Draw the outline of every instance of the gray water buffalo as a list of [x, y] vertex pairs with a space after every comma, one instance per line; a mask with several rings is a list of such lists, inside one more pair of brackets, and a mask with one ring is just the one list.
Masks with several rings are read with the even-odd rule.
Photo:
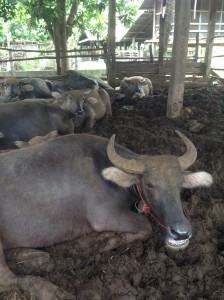
[[93, 232], [107, 232], [107, 239], [102, 247], [101, 251], [109, 250], [136, 240], [147, 240], [152, 234], [152, 229], [149, 221], [144, 214], [137, 213], [135, 207], [137, 202], [144, 202], [148, 207], [148, 211], [165, 233], [167, 247], [174, 249], [182, 249], [187, 246], [192, 235], [192, 228], [182, 209], [180, 194], [181, 188], [190, 188], [202, 186], [210, 186], [212, 182], [212, 176], [205, 172], [190, 172], [184, 171], [195, 162], [197, 154], [196, 148], [186, 136], [177, 131], [177, 133], [185, 144], [187, 149], [186, 153], [179, 157], [174, 155], [142, 156], [114, 143], [115, 139], [114, 134], [110, 140], [88, 134], [74, 134], [60, 137], [37, 146], [21, 149], [0, 155], [0, 258], [0, 292], [16, 284], [24, 290], [29, 290], [31, 299], [47, 300], [66, 299], [75, 299], [72, 295], [60, 290], [53, 284], [39, 277], [29, 276], [17, 276], [11, 272], [5, 261], [3, 251], [8, 249], [19, 248], [40, 248], [72, 240], [80, 236]]
[[50, 98], [52, 97], [51, 92], [48, 86], [44, 80], [39, 78], [33, 78], [19, 79], [15, 77], [11, 77], [9, 78], [5, 78], [3, 82], [2, 94], [0, 98], [0, 103], [14, 102], [29, 98], [31, 99], [34, 98]]
[[17, 101], [25, 99], [40, 98], [53, 98], [51, 93], [56, 91], [61, 90], [67, 91], [71, 89], [76, 89], [93, 88], [98, 85], [95, 80], [87, 77], [78, 72], [74, 71], [69, 71], [64, 75], [55, 77], [55, 80], [46, 80], [39, 78], [25, 78], [21, 79], [13, 77], [5, 78], [3, 82], [2, 94], [0, 97], [0, 103], [4, 103], [8, 102]]
[[120, 85], [120, 92], [121, 94], [125, 94], [127, 97], [131, 97], [133, 99], [139, 99], [153, 94], [153, 89], [152, 82], [147, 78], [139, 76], [134, 76], [130, 77], [124, 77], [121, 82]]
[[55, 78], [51, 78], [51, 80], [45, 81], [48, 85], [51, 92], [62, 90], [66, 91], [74, 89], [85, 89], [90, 88], [90, 89], [94, 88], [98, 88], [98, 84], [96, 80], [90, 78], [84, 75], [79, 72], [73, 70], [69, 70], [66, 74], [59, 76]]
[[0, 103], [4, 103], [12, 101], [16, 101], [19, 100], [20, 90], [19, 82], [18, 82], [17, 78], [13, 77], [9, 77], [11, 78], [5, 78], [1, 85], [2, 85], [1, 88]]
[[106, 115], [111, 116], [112, 114], [110, 98], [107, 92], [103, 89], [91, 89], [87, 90], [70, 90], [64, 100], [60, 99], [53, 102], [58, 105], [65, 110], [75, 115], [74, 122], [74, 127], [79, 127], [92, 128], [96, 121], [103, 119]]
[[74, 132], [74, 125], [72, 119], [73, 116], [59, 107], [53, 104], [47, 103], [44, 101], [39, 100], [29, 101], [23, 101], [8, 103], [1, 104], [0, 109], [0, 132], [4, 135], [0, 140], [0, 149], [11, 149], [16, 148], [15, 141], [28, 141], [32, 138], [39, 135], [44, 135], [48, 133], [53, 130], [57, 130], [61, 135], [72, 133]]

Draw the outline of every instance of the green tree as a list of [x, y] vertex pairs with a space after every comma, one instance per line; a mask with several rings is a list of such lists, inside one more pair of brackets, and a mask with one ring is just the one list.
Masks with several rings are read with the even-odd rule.
[[32, 26], [31, 17], [27, 12], [25, 8], [22, 4], [17, 1], [11, 1], [11, 7], [9, 1], [7, 6], [3, 6], [3, 2], [0, 1], [0, 7], [5, 9], [0, 10], [0, 42], [2, 43], [7, 42], [7, 35], [10, 31], [12, 41], [49, 41], [50, 37], [46, 29], [46, 25], [43, 20], [39, 20], [38, 26]]
[[0, 18], [2, 18], [5, 22], [14, 18], [16, 14], [16, 7], [17, 1], [15, 0], [3, 0], [5, 1], [0, 1]]
[[[63, 72], [67, 71], [69, 67], [67, 58], [62, 57], [66, 55], [67, 47], [67, 39], [71, 36], [74, 26], [80, 32], [86, 29], [93, 28], [93, 32], [98, 34], [105, 29], [106, 22], [102, 23], [102, 13], [108, 10], [108, 0], [82, 0], [84, 1], [76, 0], [23, 0], [22, 3], [31, 17], [32, 25], [36, 26], [41, 19], [45, 21], [47, 30], [51, 37], [54, 43], [56, 53], [57, 69]], [[132, 21], [136, 13], [136, 6], [132, 5], [133, 0], [117, 0], [117, 7], [118, 17], [122, 23], [126, 25]], [[60, 59], [59, 58], [61, 54], [62, 58]], [[95, 28], [93, 25], [94, 22]]]

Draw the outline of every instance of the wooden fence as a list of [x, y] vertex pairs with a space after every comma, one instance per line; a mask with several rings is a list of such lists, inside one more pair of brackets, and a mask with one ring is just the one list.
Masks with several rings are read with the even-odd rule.
[[[163, 86], [167, 86], [169, 80], [171, 65], [171, 59], [165, 58], [163, 62], [158, 62], [158, 57], [148, 57], [141, 57], [135, 53], [133, 57], [125, 55], [118, 52], [116, 56], [115, 69], [115, 79], [116, 85], [119, 85], [120, 81], [126, 76], [140, 75], [151, 79], [155, 85]], [[29, 61], [45, 59], [55, 60], [55, 50], [30, 50], [20, 49], [0, 48], [0, 50], [3, 50], [7, 52], [7, 58], [0, 59], [0, 65], [3, 65], [7, 63], [11, 63], [12, 71], [16, 77], [17, 73], [13, 68], [13, 62]], [[192, 85], [202, 85], [208, 83], [208, 78], [205, 77], [205, 64], [194, 61], [193, 57], [187, 61], [186, 75], [185, 80], [188, 83], [192, 83]], [[101, 47], [102, 48], [86, 49], [75, 49], [67, 51], [68, 55], [66, 57], [70, 58], [93, 59], [103, 59], [107, 64], [107, 53], [106, 49]], [[56, 75], [56, 70], [48, 71], [19, 72], [21, 77], [29, 76], [44, 77], [48, 77]], [[38, 56], [28, 57], [28, 55], [33, 53], [38, 53]], [[101, 79], [107, 80], [107, 70], [105, 70], [105, 76]], [[7, 76], [6, 74], [1, 76], [3, 77]], [[222, 67], [219, 69], [224, 71]]]
[[[0, 50], [6, 51], [6, 55], [1, 59], [0, 60], [0, 65], [2, 70], [6, 69], [6, 64], [10, 62], [11, 70], [12, 71], [16, 71], [16, 68], [15, 68], [13, 63], [18, 62], [29, 61], [33, 61], [45, 59], [50, 60], [56, 60], [55, 51], [53, 50], [36, 50], [18, 49], [6, 48], [0, 47]], [[69, 59], [76, 58], [83, 58], [81, 59], [89, 58], [93, 59], [93, 58], [97, 59], [102, 58], [100, 59], [105, 59], [106, 57], [105, 48], [100, 47], [102, 48], [84, 49], [76, 49], [68, 50], [66, 56], [60, 56], [62, 57], [71, 58]], [[38, 55], [30, 57], [30, 55], [28, 55], [33, 53], [37, 53]]]

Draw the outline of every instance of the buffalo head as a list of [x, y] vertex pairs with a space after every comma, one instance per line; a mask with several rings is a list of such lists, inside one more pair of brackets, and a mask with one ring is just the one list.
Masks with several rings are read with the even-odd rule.
[[107, 151], [109, 159], [114, 167], [105, 168], [102, 173], [105, 179], [110, 180], [118, 185], [126, 188], [135, 184], [139, 186], [142, 196], [150, 207], [150, 212], [154, 219], [165, 229], [166, 235], [166, 243], [168, 247], [179, 249], [187, 246], [192, 235], [192, 228], [183, 211], [181, 203], [180, 192], [182, 188], [191, 188], [201, 186], [209, 186], [213, 183], [211, 175], [205, 172], [190, 172], [184, 171], [195, 162], [197, 155], [196, 149], [192, 142], [183, 134], [176, 130], [176, 132], [187, 147], [186, 153], [182, 156], [178, 157], [174, 155], [167, 155], [151, 156], [145, 155], [138, 159], [127, 159], [117, 154], [114, 148], [115, 135], [112, 136], [109, 142]]
[[120, 92], [125, 95], [132, 98], [132, 99], [136, 99], [146, 97], [153, 93], [153, 89], [152, 82], [147, 78], [139, 76], [133, 76], [131, 77], [126, 77], [122, 79], [120, 86]]
[[1, 102], [7, 102], [19, 100], [20, 93], [20, 89], [19, 82], [16, 77], [8, 77], [10, 78], [5, 78], [3, 84], [3, 91], [1, 99]]

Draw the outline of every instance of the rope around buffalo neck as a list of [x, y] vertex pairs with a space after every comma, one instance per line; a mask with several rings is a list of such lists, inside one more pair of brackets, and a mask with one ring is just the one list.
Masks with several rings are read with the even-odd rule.
[[163, 228], [169, 231], [172, 229], [168, 226], [166, 226], [159, 222], [155, 216], [151, 213], [150, 208], [148, 204], [144, 199], [141, 192], [140, 187], [140, 186], [136, 184], [135, 186], [137, 191], [140, 198], [143, 203], [143, 211], [140, 211], [137, 207], [137, 205], [135, 205], [135, 206], [138, 211], [147, 215], [150, 215], [156, 222], [157, 223]]

